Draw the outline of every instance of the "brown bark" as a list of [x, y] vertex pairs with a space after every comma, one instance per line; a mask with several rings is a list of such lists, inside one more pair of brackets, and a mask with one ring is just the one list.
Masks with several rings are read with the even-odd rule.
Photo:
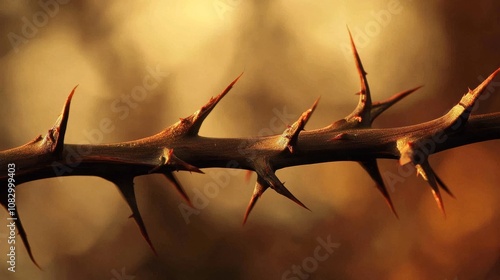
[[[15, 164], [15, 185], [35, 180], [59, 176], [72, 176], [77, 175], [98, 176], [115, 183], [124, 196], [143, 235], [153, 249], [138, 209], [134, 193], [133, 180], [137, 176], [155, 173], [162, 174], [173, 183], [182, 196], [190, 203], [188, 197], [174, 176], [173, 171], [201, 172], [201, 168], [217, 167], [246, 169], [256, 172], [258, 177], [254, 192], [244, 217], [245, 221], [256, 202], [266, 189], [271, 188], [300, 205], [305, 207], [283, 184], [275, 175], [275, 171], [285, 167], [335, 161], [358, 161], [373, 179], [391, 208], [395, 212], [377, 165], [377, 158], [399, 159], [400, 164], [413, 164], [418, 172], [430, 185], [438, 206], [444, 211], [439, 187], [451, 194], [449, 190], [431, 168], [427, 159], [431, 154], [472, 143], [500, 138], [500, 113], [470, 116], [474, 104], [500, 70], [498, 69], [476, 88], [470, 91], [445, 115], [429, 122], [397, 128], [372, 129], [371, 125], [375, 118], [391, 106], [417, 89], [402, 92], [383, 102], [372, 102], [365, 71], [353, 43], [352, 46], [361, 84], [359, 103], [349, 116], [321, 129], [303, 131], [317, 104], [318, 100], [293, 124], [280, 135], [249, 138], [211, 138], [198, 136], [198, 132], [204, 120], [221, 99], [227, 94], [239, 78], [235, 80], [219, 95], [211, 100], [198, 111], [174, 124], [155, 135], [130, 142], [100, 145], [88, 145], [66, 144], [64, 140], [73, 90], [67, 100], [60, 117], [44, 137], [40, 136], [25, 145], [0, 152], [0, 167]], [[8, 210], [10, 215], [17, 218], [17, 228], [30, 256], [34, 260], [27, 238], [16, 209], [8, 206], [8, 191], [9, 175], [1, 173], [0, 203]]]

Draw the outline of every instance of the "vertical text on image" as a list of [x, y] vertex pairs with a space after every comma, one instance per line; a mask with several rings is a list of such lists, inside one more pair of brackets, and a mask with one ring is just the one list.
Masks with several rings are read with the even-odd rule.
[[7, 261], [8, 265], [8, 270], [15, 273], [16, 263], [16, 245], [15, 247], [16, 239], [16, 219], [17, 221], [16, 212], [16, 206], [15, 193], [16, 187], [15, 182], [15, 178], [16, 167], [14, 163], [9, 163], [7, 166], [7, 183], [8, 181], [7, 190], [7, 208], [9, 216], [7, 219], [7, 225], [9, 233], [7, 239], [8, 246]]

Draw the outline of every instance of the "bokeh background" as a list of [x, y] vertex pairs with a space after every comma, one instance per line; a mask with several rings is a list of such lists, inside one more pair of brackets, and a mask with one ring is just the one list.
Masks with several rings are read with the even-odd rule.
[[[356, 1], [249, 1], [241, 0], [179, 1], [25, 1], [1, 0], [0, 5], [0, 150], [24, 144], [53, 125], [70, 90], [77, 85], [66, 138], [69, 143], [111, 143], [149, 136], [195, 111], [241, 72], [246, 73], [230, 94], [219, 104], [201, 129], [202, 136], [235, 137], [279, 133], [321, 95], [319, 106], [306, 128], [320, 128], [349, 114], [356, 104], [359, 82], [348, 46], [347, 24], [351, 28], [367, 71], [374, 100], [382, 100], [397, 92], [424, 84], [423, 88], [382, 115], [374, 126], [389, 127], [413, 124], [439, 117], [455, 104], [463, 94], [500, 66], [500, 2], [492, 0], [470, 1], [422, 1], [398, 0]], [[183, 201], [167, 181], [154, 175], [135, 179], [139, 206], [159, 256], [155, 256], [142, 238], [123, 199], [112, 184], [94, 177], [65, 177], [27, 183], [18, 187], [18, 205], [36, 258], [43, 271], [32, 265], [22, 244], [18, 245], [17, 273], [8, 272], [5, 260], [0, 263], [0, 279], [437, 279], [500, 279], [500, 152], [498, 140], [461, 147], [432, 156], [430, 162], [458, 199], [445, 196], [446, 218], [438, 210], [426, 183], [412, 173], [396, 183], [388, 181], [399, 220], [392, 215], [370, 178], [356, 163], [342, 162], [296, 167], [278, 171], [278, 176], [313, 212], [306, 211], [271, 191], [265, 192], [244, 228], [241, 219], [253, 190], [255, 175], [245, 182], [245, 171], [205, 169], [206, 175], [183, 173], [176, 174], [191, 196], [204, 206], [187, 216], [180, 211]], [[499, 83], [475, 113], [495, 112], [500, 110]], [[324, 261], [313, 260], [320, 238], [338, 244]], [[132, 95], [133, 90], [156, 70], [155, 83], [143, 95]], [[381, 160], [380, 165], [385, 178], [398, 173], [397, 161]], [[0, 260], [7, 258], [6, 227], [0, 227]], [[96, 131], [104, 118], [112, 122], [112, 131]], [[205, 201], [198, 197], [214, 184], [218, 186]], [[303, 274], [293, 273], [292, 266], [302, 267]], [[0, 220], [6, 220], [7, 212], [0, 211]]]

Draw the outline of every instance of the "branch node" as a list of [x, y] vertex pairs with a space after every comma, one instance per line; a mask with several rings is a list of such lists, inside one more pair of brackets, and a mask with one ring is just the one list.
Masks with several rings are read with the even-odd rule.
[[176, 171], [181, 170], [204, 174], [199, 168], [188, 163], [180, 159], [174, 154], [174, 149], [164, 148], [162, 153], [159, 158], [160, 163], [155, 167], [148, 172], [151, 173], [157, 173], [160, 169], [164, 168], [176, 170]]
[[274, 171], [266, 160], [262, 159], [255, 162], [255, 171], [258, 176], [256, 184], [254, 188], [254, 192], [251, 198], [246, 211], [244, 218], [243, 224], [245, 224], [247, 220], [250, 213], [258, 200], [267, 189], [270, 188], [294, 202], [305, 209], [311, 210], [307, 207], [291, 193], [277, 177], [274, 172]]
[[295, 147], [300, 133], [304, 128], [309, 119], [316, 108], [319, 101], [319, 97], [309, 109], [302, 113], [298, 120], [291, 125], [287, 127], [287, 129], [283, 132], [282, 136], [279, 141], [282, 142], [284, 139], [284, 143], [280, 144], [286, 149], [287, 147], [291, 154], [294, 152], [294, 147]]

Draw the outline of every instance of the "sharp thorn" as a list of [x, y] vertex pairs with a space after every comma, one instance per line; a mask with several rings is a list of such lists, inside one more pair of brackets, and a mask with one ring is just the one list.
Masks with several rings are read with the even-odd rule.
[[36, 261], [33, 255], [30, 244], [28, 240], [26, 232], [22, 224], [21, 219], [17, 210], [18, 209], [14, 210], [14, 216], [17, 217], [16, 226], [19, 234], [24, 244], [30, 259], [36, 265], [38, 269], [42, 270], [42, 269]]
[[351, 49], [353, 53], [357, 69], [358, 69], [358, 73], [360, 74], [360, 78], [363, 86], [363, 81], [365, 78], [365, 77], [367, 74], [363, 67], [359, 54], [355, 45], [354, 40], [351, 33], [349, 28], [347, 27], [348, 32], [350, 41]]
[[254, 188], [254, 191], [251, 198], [246, 210], [243, 221], [243, 225], [245, 225], [250, 214], [258, 200], [265, 191], [268, 188], [259, 183], [259, 181], [258, 179]]
[[467, 98], [462, 98], [464, 102], [460, 103], [465, 103], [468, 107], [472, 107], [477, 99], [484, 91], [498, 74], [500, 73], [500, 68], [499, 68], [496, 70], [491, 74], [480, 84], [473, 90], [468, 89], [470, 90], [469, 91], [466, 95], [472, 94], [472, 100], [471, 100]]
[[[360, 96], [358, 104], [354, 111], [346, 118], [349, 120], [352, 118], [357, 116], [363, 118], [361, 119], [366, 119], [370, 120], [371, 118], [370, 116], [372, 104], [371, 95], [368, 83], [366, 76], [367, 75], [366, 71], [365, 71], [358, 52], [355, 45], [352, 35], [349, 29], [347, 27], [350, 40], [351, 47], [354, 57], [355, 62], [361, 85]], [[368, 125], [372, 122], [369, 122], [364, 125]]]
[[436, 192], [436, 189], [432, 188], [432, 192], [435, 200], [440, 210], [445, 218], [446, 218], [446, 213], [442, 199], [441, 195], [438, 188]]
[[175, 155], [173, 149], [164, 148], [161, 156], [160, 157], [160, 163], [149, 171], [148, 173], [159, 173], [157, 172], [163, 173], [166, 167], [170, 167], [172, 169], [179, 170], [183, 170], [203, 174], [205, 173], [199, 169], [199, 168], [188, 163], [182, 160]]
[[320, 98], [318, 97], [310, 108], [304, 112], [302, 114], [296, 122], [295, 122], [285, 130], [280, 139], [280, 141], [285, 140], [284, 144], [284, 148], [287, 148], [292, 154], [294, 151], [294, 147], [296, 144], [300, 133], [304, 128], [316, 108]]
[[389, 207], [398, 220], [399, 218], [386, 187], [383, 180], [378, 167], [377, 161], [374, 159], [371, 160], [361, 161], [359, 163], [370, 176], [374, 181], [376, 184], [377, 189], [378, 189], [384, 198]]
[[183, 167], [184, 167], [184, 170], [191, 172], [193, 172], [201, 174], [205, 174], [204, 172], [197, 167], [186, 162], [177, 158], [176, 157], [176, 161]]
[[456, 199], [456, 198], [452, 192], [451, 191], [440, 178], [437, 174], [437, 173], [434, 172], [434, 175], [439, 186], [441, 186], [442, 189], [451, 196], [451, 197]]
[[115, 184], [118, 188], [125, 199], [132, 212], [132, 216], [138, 226], [143, 237], [146, 241], [152, 250], [155, 255], [158, 255], [152, 243], [147, 231], [143, 220], [139, 211], [135, 195], [133, 177], [127, 176], [123, 177], [119, 175], [114, 177], [105, 177], [105, 179]]
[[[239, 76], [230, 83], [224, 90], [224, 91], [214, 98], [211, 98], [208, 103], [204, 105], [201, 109], [197, 111], [192, 115], [184, 119], [189, 123], [185, 129], [187, 129], [183, 132], [186, 135], [193, 136], [198, 135], [200, 129], [202, 124], [205, 119], [222, 98], [228, 93], [243, 74], [243, 71]], [[182, 123], [180, 124], [186, 126], [187, 125]]]
[[164, 153], [167, 152], [166, 156], [167, 162], [164, 164], [172, 164], [176, 166], [181, 166], [185, 169], [184, 170], [197, 173], [204, 174], [204, 172], [199, 169], [199, 168], [188, 163], [182, 160], [175, 155], [173, 149], [164, 149]]
[[415, 166], [417, 170], [418, 173], [428, 182], [430, 186], [435, 200], [438, 207], [446, 218], [446, 214], [443, 201], [438, 187], [436, 179], [435, 174], [430, 166], [429, 162], [427, 160], [422, 163], [423, 164], [418, 164]]
[[[471, 112], [474, 105], [477, 100], [493, 80], [500, 71], [500, 68], [498, 68], [479, 85], [473, 90], [468, 89], [468, 93], [463, 96], [458, 104], [453, 107], [446, 115], [442, 117], [450, 123], [449, 128], [455, 130], [462, 127], [466, 124]], [[457, 121], [461, 117], [463, 120], [458, 127], [453, 127], [453, 123]]]
[[258, 175], [258, 181], [262, 186], [271, 188], [279, 194], [283, 195], [297, 204], [302, 207], [310, 211], [310, 209], [306, 206], [291, 193], [277, 177], [274, 172], [274, 170], [270, 167], [269, 163], [263, 160], [259, 160], [261, 161], [256, 161], [255, 170]]
[[69, 118], [69, 114], [71, 102], [76, 89], [78, 86], [77, 84], [72, 90], [67, 99], [65, 103], [62, 111], [52, 129], [50, 129], [47, 136], [53, 141], [51, 144], [51, 152], [57, 154], [61, 154], [64, 146], [64, 142], [65, 134], [67, 129], [67, 125]]
[[394, 95], [388, 99], [381, 102], [377, 102], [372, 104], [371, 114], [372, 120], [371, 119], [372, 122], [382, 113], [393, 105], [412, 93], [423, 87], [424, 86], [418, 86], [418, 87], [408, 90], [400, 92]]
[[270, 175], [271, 176], [266, 176], [265, 180], [266, 180], [270, 187], [278, 193], [286, 197], [300, 206], [310, 211], [310, 209], [306, 206], [290, 192], [278, 178], [273, 173], [268, 175]]
[[194, 207], [189, 197], [180, 183], [177, 179], [172, 172], [165, 172], [163, 173], [162, 173], [174, 186], [178, 192], [190, 207], [194, 208]]

